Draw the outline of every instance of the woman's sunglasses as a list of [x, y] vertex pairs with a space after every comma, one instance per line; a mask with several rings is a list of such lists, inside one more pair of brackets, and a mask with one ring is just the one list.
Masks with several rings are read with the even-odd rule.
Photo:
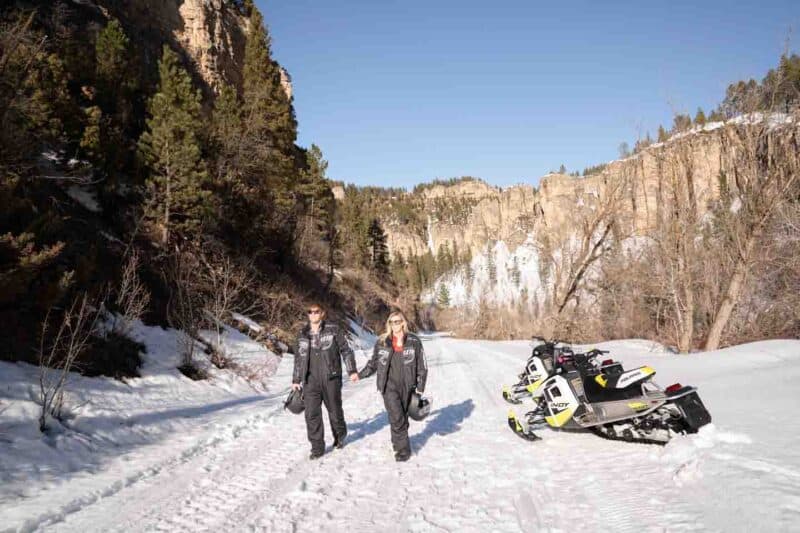
[[397, 320], [390, 320], [389, 323], [393, 325], [400, 325], [404, 323], [404, 321], [399, 319], [395, 319]]

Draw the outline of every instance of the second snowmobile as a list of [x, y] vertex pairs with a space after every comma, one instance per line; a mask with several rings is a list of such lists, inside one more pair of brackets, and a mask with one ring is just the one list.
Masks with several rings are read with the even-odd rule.
[[676, 384], [663, 390], [653, 382], [654, 370], [648, 365], [624, 372], [620, 363], [609, 361], [598, 364], [595, 358], [603, 352], [594, 350], [585, 354], [576, 354], [570, 359], [563, 359], [558, 372], [544, 380], [534, 393], [535, 407], [522, 418], [518, 418], [512, 409], [508, 416], [509, 428], [525, 440], [538, 440], [535, 430], [546, 426], [569, 430], [590, 430], [606, 438], [625, 441], [664, 444], [677, 434], [693, 433], [711, 421], [711, 417], [702, 402], [695, 387], [686, 387]]
[[518, 375], [519, 382], [511, 386], [503, 386], [502, 395], [505, 400], [512, 404], [520, 404], [525, 399], [532, 397], [543, 382], [556, 371], [557, 360], [565, 354], [571, 357], [572, 349], [566, 346], [560, 346], [561, 342], [557, 340], [549, 341], [539, 337], [533, 337], [534, 340], [540, 340], [540, 344], [535, 345], [526, 363], [525, 370]]

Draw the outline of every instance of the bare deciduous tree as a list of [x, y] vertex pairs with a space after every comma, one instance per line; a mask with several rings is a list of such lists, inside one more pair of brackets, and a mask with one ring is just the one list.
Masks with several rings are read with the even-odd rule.
[[119, 285], [114, 300], [116, 313], [112, 317], [111, 331], [119, 335], [128, 336], [133, 323], [141, 318], [147, 309], [150, 301], [150, 293], [139, 277], [139, 270], [141, 262], [139, 254], [135, 249], [131, 249], [122, 271]]
[[555, 242], [547, 242], [541, 247], [549, 267], [544, 270], [549, 271], [551, 282], [551, 294], [548, 299], [551, 307], [549, 313], [560, 316], [571, 302], [577, 303], [580, 293], [580, 289], [586, 285], [588, 271], [612, 248], [613, 242], [622, 239], [620, 219], [621, 205], [627, 190], [628, 180], [626, 175], [607, 180], [585, 199], [591, 206], [576, 212], [576, 231], [557, 237]]
[[88, 295], [85, 293], [75, 299], [63, 314], [59, 325], [53, 336], [49, 335], [50, 313], [48, 313], [42, 325], [39, 353], [39, 382], [41, 410], [39, 420], [39, 429], [43, 432], [48, 430], [48, 417], [60, 419], [62, 415], [65, 389], [69, 373], [73, 368], [78, 357], [86, 347], [97, 323], [98, 315], [94, 306], [89, 303]]
[[197, 334], [201, 321], [203, 305], [198, 281], [199, 265], [193, 254], [183, 251], [176, 251], [170, 259], [165, 274], [170, 290], [167, 306], [167, 319], [170, 326], [179, 331], [180, 347], [183, 367], [187, 370], [195, 369], [194, 353], [196, 345]]
[[[205, 299], [204, 313], [211, 323], [216, 335], [216, 345], [213, 350], [216, 358], [224, 357], [218, 351], [223, 345], [224, 325], [230, 322], [233, 313], [238, 313], [246, 316], [254, 314], [261, 315], [264, 307], [258, 299], [252, 296], [252, 292], [258, 280], [251, 264], [237, 265], [228, 255], [222, 254], [209, 258], [201, 256], [203, 267], [199, 273], [200, 281], [208, 295]], [[222, 360], [214, 360], [215, 364], [222, 364]]]
[[794, 117], [794, 122], [782, 127], [774, 124], [776, 116], [772, 114], [751, 114], [738, 124], [729, 127], [729, 135], [722, 138], [728, 143], [727, 149], [733, 156], [725, 175], [721, 209], [716, 212], [715, 222], [720, 226], [725, 245], [723, 249], [732, 268], [725, 280], [723, 296], [717, 307], [704, 344], [705, 350], [714, 350], [718, 348], [734, 309], [743, 293], [748, 276], [757, 260], [759, 248], [764, 244], [765, 232], [770, 222], [781, 210], [785, 209], [800, 175], [800, 135], [796, 124], [800, 114]]

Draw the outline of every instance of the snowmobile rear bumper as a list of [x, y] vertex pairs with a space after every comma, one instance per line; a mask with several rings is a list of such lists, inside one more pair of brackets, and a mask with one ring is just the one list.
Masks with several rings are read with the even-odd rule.
[[705, 407], [696, 390], [692, 388], [690, 392], [680, 390], [674, 396], [670, 396], [669, 401], [674, 404], [680, 410], [689, 433], [697, 432], [702, 427], [711, 422], [711, 416]]

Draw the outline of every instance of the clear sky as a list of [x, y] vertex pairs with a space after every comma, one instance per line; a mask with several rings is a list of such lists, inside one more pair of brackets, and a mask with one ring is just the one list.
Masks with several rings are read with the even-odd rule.
[[538, 182], [539, 177], [563, 163], [570, 171], [617, 158], [620, 142], [632, 143], [649, 130], [654, 135], [659, 124], [669, 125], [674, 112], [695, 112], [699, 105], [709, 111], [723, 98], [726, 86], [737, 79], [760, 78], [775, 65], [789, 38], [792, 50], [799, 50], [800, 4], [798, 0], [735, 1], [731, 0], [642, 2], [499, 0], [257, 0], [272, 35], [274, 56], [292, 74], [300, 145], [318, 144], [329, 161], [328, 177], [362, 185], [409, 186], [436, 178], [472, 175], [497, 185]]

